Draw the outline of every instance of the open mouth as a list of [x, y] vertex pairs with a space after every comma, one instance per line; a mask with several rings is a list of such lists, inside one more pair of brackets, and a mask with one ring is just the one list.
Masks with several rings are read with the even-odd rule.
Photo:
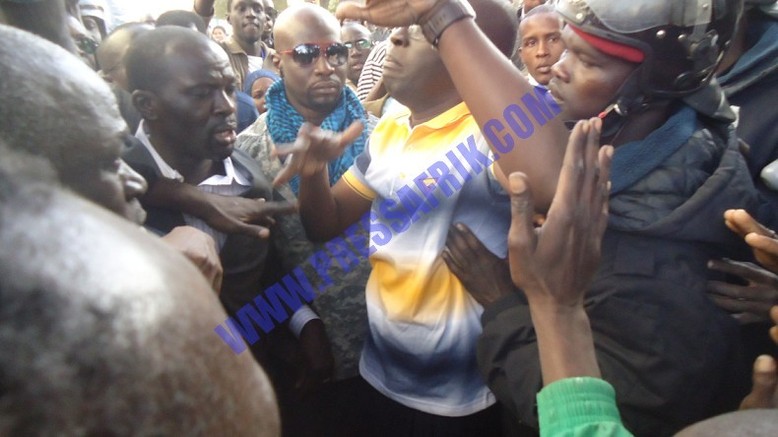
[[223, 144], [228, 145], [233, 143], [237, 140], [236, 126], [232, 125], [226, 125], [215, 130], [213, 136], [217, 141]]

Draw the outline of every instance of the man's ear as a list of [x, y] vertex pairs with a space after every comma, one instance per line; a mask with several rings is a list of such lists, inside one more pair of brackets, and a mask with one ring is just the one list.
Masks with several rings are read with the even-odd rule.
[[135, 90], [132, 94], [132, 101], [134, 106], [145, 120], [157, 120], [157, 96], [152, 92], [144, 90]]
[[281, 57], [278, 53], [274, 51], [271, 55], [271, 59], [274, 67], [278, 70], [280, 71], [281, 69]]

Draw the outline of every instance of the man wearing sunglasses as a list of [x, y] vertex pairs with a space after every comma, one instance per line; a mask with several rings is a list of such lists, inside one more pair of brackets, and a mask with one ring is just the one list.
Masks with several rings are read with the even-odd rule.
[[[278, 18], [274, 32], [277, 50], [273, 57], [282, 79], [270, 87], [265, 95], [269, 110], [239, 138], [238, 147], [245, 150], [264, 165], [269, 161], [277, 165], [276, 171], [267, 175], [271, 179], [280, 169], [280, 161], [276, 158], [270, 159], [273, 149], [282, 149], [294, 142], [301, 126], [306, 122], [334, 132], [343, 132], [355, 121], [368, 128], [368, 117], [353, 91], [344, 86], [347, 74], [349, 50], [346, 45], [340, 42], [340, 27], [336, 19], [325, 9], [312, 5], [304, 4], [284, 11]], [[366, 129], [355, 142], [345, 149], [342, 154], [329, 162], [330, 183], [334, 184], [362, 151], [370, 130]], [[292, 190], [297, 193], [298, 182], [293, 178], [290, 182]]]
[[[256, 122], [238, 136], [236, 147], [247, 152], [259, 162], [268, 179], [273, 179], [282, 171], [284, 163], [274, 154], [293, 144], [301, 127], [311, 125], [335, 132], [345, 132], [351, 125], [365, 126], [364, 132], [356, 132], [356, 141], [326, 164], [332, 183], [349, 168], [363, 149], [370, 129], [368, 119], [354, 92], [345, 86], [349, 49], [341, 42], [339, 22], [322, 7], [309, 4], [300, 4], [285, 10], [278, 16], [274, 31], [276, 50], [274, 61], [279, 68], [282, 79], [274, 83], [266, 93], [268, 111], [262, 114]], [[370, 269], [368, 260], [364, 256], [347, 272], [334, 259], [316, 269], [325, 269], [332, 282], [316, 299], [316, 309], [325, 324], [335, 360], [335, 382], [305, 405], [316, 404], [307, 412], [279, 392], [282, 413], [293, 415], [284, 424], [289, 435], [368, 435], [348, 429], [352, 421], [339, 420], [356, 401], [342, 398], [348, 395], [350, 386], [358, 380], [358, 360], [365, 334], [366, 317], [364, 289]], [[275, 187], [288, 200], [295, 199], [296, 180], [291, 184], [280, 184]], [[295, 216], [297, 229], [304, 235], [299, 219]], [[308, 434], [294, 427], [307, 426]]]
[[344, 44], [349, 50], [347, 76], [348, 81], [347, 85], [356, 91], [359, 78], [367, 58], [373, 45], [370, 31], [364, 26], [357, 22], [350, 21], [342, 24], [341, 34]]

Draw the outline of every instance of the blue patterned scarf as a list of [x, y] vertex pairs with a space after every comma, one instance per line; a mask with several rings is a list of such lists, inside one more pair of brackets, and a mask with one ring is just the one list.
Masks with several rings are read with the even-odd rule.
[[[356, 95], [350, 88], [344, 86], [338, 104], [326, 118], [319, 127], [336, 132], [342, 132], [356, 120], [361, 120], [365, 128], [360, 137], [345, 149], [342, 155], [328, 164], [330, 186], [334, 185], [353, 163], [356, 158], [364, 149], [367, 138], [367, 115]], [[287, 100], [283, 79], [274, 83], [268, 90], [266, 94], [267, 116], [267, 124], [270, 135], [275, 144], [291, 143], [295, 141], [299, 129], [305, 121], [302, 116]], [[299, 192], [299, 179], [296, 175], [289, 183], [295, 194]]]

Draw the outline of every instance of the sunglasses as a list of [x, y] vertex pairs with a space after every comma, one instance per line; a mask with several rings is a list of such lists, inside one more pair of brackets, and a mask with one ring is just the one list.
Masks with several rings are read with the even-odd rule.
[[342, 44], [347, 47], [345, 48], [349, 49], [355, 48], [360, 50], [364, 50], [372, 47], [372, 43], [370, 40], [362, 38], [354, 41], [348, 41]]
[[334, 42], [325, 44], [309, 43], [300, 44], [291, 49], [278, 52], [281, 54], [291, 54], [294, 61], [301, 66], [307, 66], [313, 63], [320, 56], [323, 50], [327, 61], [332, 67], [340, 66], [346, 63], [348, 55], [348, 50], [347, 46], [339, 42]]

